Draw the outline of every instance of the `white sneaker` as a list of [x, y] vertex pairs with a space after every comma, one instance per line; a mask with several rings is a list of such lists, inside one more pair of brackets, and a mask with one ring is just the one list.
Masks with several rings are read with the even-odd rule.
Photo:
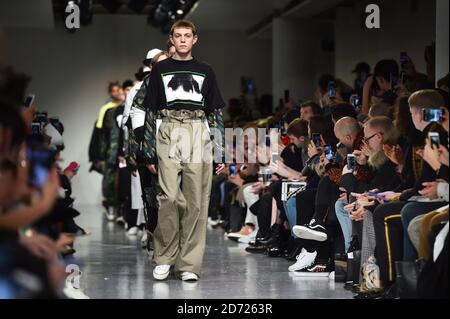
[[134, 226], [132, 227], [127, 231], [127, 235], [132, 236], [137, 236], [139, 230], [138, 227]]
[[181, 277], [182, 281], [198, 281], [199, 277], [194, 273], [190, 272], [182, 272]]
[[314, 262], [318, 252], [314, 251], [313, 253], [309, 253], [305, 250], [307, 249], [302, 248], [301, 252], [296, 258], [297, 260], [295, 264], [292, 265], [287, 269], [291, 272], [300, 270], [310, 266], [313, 265]]
[[115, 214], [114, 209], [113, 207], [109, 207], [107, 211], [105, 211], [105, 215], [107, 220], [111, 222], [113, 222], [114, 221], [116, 217]]
[[211, 217], [208, 217], [208, 225], [212, 226], [216, 226], [220, 223], [219, 222], [218, 220], [212, 220]]
[[168, 276], [170, 272], [170, 265], [159, 265], [155, 267], [153, 271], [153, 275], [154, 279], [159, 280], [165, 280]]
[[67, 297], [71, 299], [91, 299], [79, 289], [77, 289], [70, 285], [67, 285], [63, 290], [64, 295]]
[[251, 242], [249, 241], [255, 240], [258, 231], [256, 228], [253, 232], [246, 236], [240, 237], [238, 240], [239, 243], [243, 243], [248, 244]]

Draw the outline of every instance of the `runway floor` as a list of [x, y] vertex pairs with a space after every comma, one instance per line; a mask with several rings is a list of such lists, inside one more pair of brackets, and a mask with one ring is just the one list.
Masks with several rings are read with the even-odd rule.
[[77, 223], [89, 231], [91, 235], [78, 238], [75, 246], [76, 252], [75, 256], [79, 263], [82, 274], [80, 281], [81, 288], [90, 298], [127, 299], [217, 299], [222, 298], [226, 299], [249, 298], [291, 299], [352, 298], [352, 293], [343, 289], [343, 284], [327, 278], [298, 278], [286, 270], [291, 262], [281, 258], [271, 258], [258, 254], [250, 254], [245, 251], [246, 244], [239, 244], [224, 238], [223, 230], [208, 228], [207, 235], [207, 244], [200, 281], [196, 283], [186, 283], [173, 277], [163, 282], [155, 282], [152, 277], [152, 264], [146, 251], [140, 248], [139, 237], [129, 237], [121, 226], [105, 221], [100, 206], [77, 206], [82, 215], [76, 219]]

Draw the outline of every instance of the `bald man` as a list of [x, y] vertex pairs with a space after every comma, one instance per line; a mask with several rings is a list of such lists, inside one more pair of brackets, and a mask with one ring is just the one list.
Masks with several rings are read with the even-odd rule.
[[347, 149], [352, 150], [355, 142], [357, 138], [361, 131], [361, 127], [356, 119], [349, 117], [344, 117], [337, 121], [334, 127], [334, 131], [335, 135], [338, 139], [342, 145], [344, 145]]

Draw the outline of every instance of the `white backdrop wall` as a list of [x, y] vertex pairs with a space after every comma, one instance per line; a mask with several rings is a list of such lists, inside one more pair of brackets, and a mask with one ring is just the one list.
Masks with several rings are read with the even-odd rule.
[[[71, 161], [78, 161], [81, 165], [79, 176], [74, 180], [74, 195], [81, 204], [97, 204], [101, 202], [101, 176], [94, 172], [88, 174], [88, 147], [93, 126], [100, 106], [104, 104], [108, 97], [106, 90], [107, 82], [111, 80], [124, 80], [132, 77], [149, 48], [165, 46], [166, 37], [157, 30], [147, 25], [144, 16], [95, 16], [93, 25], [80, 30], [74, 34], [69, 34], [60, 27], [50, 28], [4, 27], [8, 51], [7, 58], [16, 70], [25, 72], [33, 77], [29, 90], [36, 94], [36, 104], [42, 110], [47, 110], [50, 115], [58, 116], [65, 126], [65, 139], [66, 149], [63, 153], [65, 166]], [[271, 40], [247, 40], [242, 33], [204, 33], [200, 31], [200, 40], [194, 52], [196, 57], [211, 64], [215, 70], [225, 100], [238, 95], [241, 75], [252, 76], [260, 93], [271, 93]]]

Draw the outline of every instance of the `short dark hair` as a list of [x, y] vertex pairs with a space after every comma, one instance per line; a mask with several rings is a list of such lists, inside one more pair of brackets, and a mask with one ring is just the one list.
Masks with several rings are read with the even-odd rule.
[[172, 26], [170, 32], [170, 36], [173, 36], [174, 30], [177, 28], [187, 28], [191, 29], [194, 36], [198, 35], [197, 34], [197, 30], [196, 27], [191, 21], [187, 20], [177, 20]]
[[340, 119], [346, 117], [351, 117], [356, 119], [357, 117], [357, 113], [353, 106], [351, 104], [345, 103], [341, 103], [337, 105], [332, 107], [331, 108], [331, 115], [333, 120], [337, 122]]
[[112, 81], [114, 82], [109, 82], [108, 85], [108, 93], [111, 93], [113, 88], [117, 86], [117, 87], [121, 87], [119, 83], [119, 81]]
[[378, 62], [375, 66], [374, 71], [374, 76], [377, 77], [381, 77], [385, 79], [386, 81], [390, 81], [391, 79], [391, 75], [392, 75], [397, 78], [398, 78], [399, 74], [399, 67], [397, 61], [396, 61], [392, 59], [383, 59]]
[[323, 113], [323, 111], [321, 107], [316, 103], [310, 100], [305, 102], [300, 105], [300, 108], [309, 107], [311, 107], [312, 111], [314, 115], [322, 115]]
[[329, 90], [328, 89], [329, 82], [336, 81], [334, 76], [329, 74], [324, 74], [322, 75], [321, 75], [318, 82], [319, 88], [325, 91]]
[[292, 135], [298, 138], [302, 136], [307, 136], [308, 134], [308, 121], [300, 119], [296, 119], [290, 123], [287, 129], [287, 135]]
[[125, 88], [134, 86], [134, 82], [132, 80], [128, 79], [124, 81], [122, 85], [122, 89], [126, 89]]

